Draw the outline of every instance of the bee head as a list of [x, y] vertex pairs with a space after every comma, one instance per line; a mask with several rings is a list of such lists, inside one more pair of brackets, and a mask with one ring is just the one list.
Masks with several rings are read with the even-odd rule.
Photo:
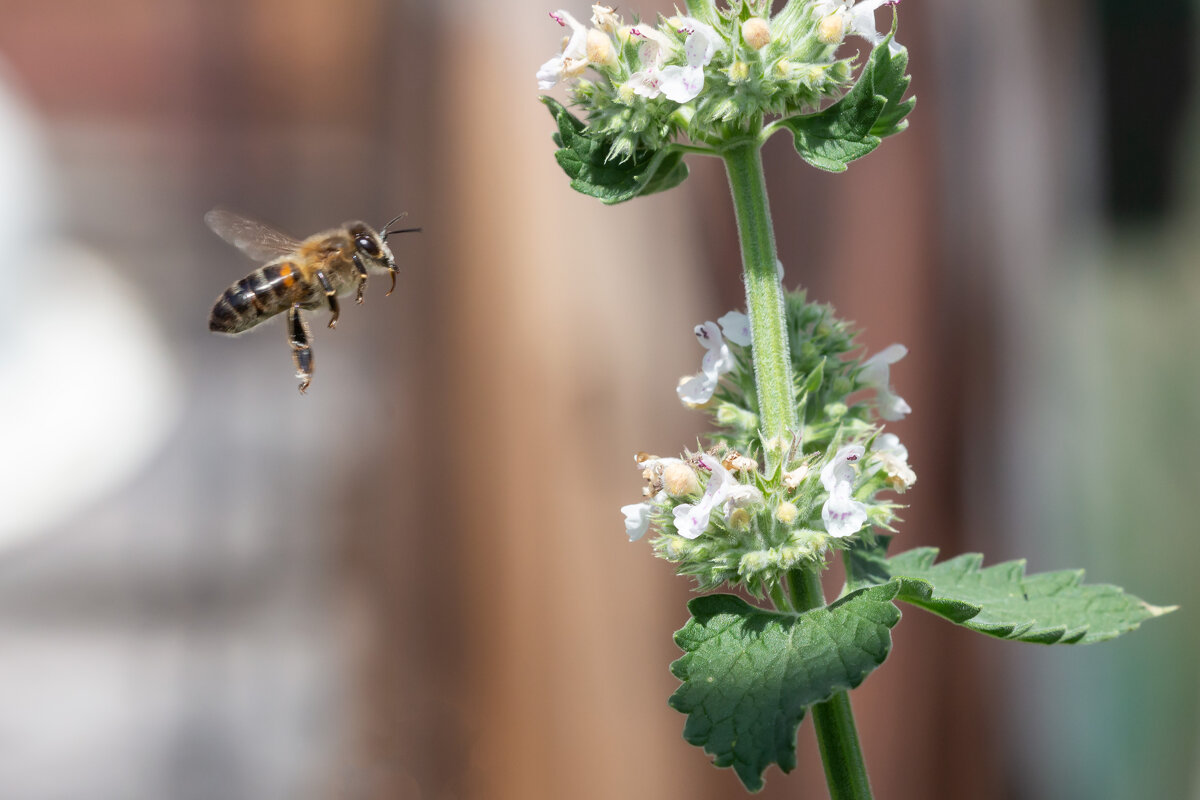
[[354, 241], [355, 249], [365, 261], [368, 268], [375, 267], [391, 270], [395, 270], [395, 262], [394, 257], [386, 242], [386, 234], [381, 236], [363, 222], [353, 222], [347, 224], [347, 229]]
[[356, 250], [371, 264], [389, 271], [392, 283], [387, 295], [394, 290], [397, 271], [394, 256], [387, 242], [388, 236], [393, 233], [419, 232], [421, 228], [413, 228], [389, 231], [389, 227], [406, 215], [402, 213], [383, 226], [381, 234], [377, 234], [363, 222], [348, 223], [347, 228], [354, 240]]

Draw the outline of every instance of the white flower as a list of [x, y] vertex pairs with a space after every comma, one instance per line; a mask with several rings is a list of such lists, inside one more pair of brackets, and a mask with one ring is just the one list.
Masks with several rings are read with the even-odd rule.
[[707, 454], [701, 454], [698, 459], [699, 466], [711, 472], [704, 494], [696, 504], [683, 503], [674, 508], [675, 524], [678, 533], [685, 538], [694, 539], [701, 535], [708, 526], [712, 510], [724, 501], [732, 483], [737, 483], [714, 456]]
[[642, 69], [632, 74], [626, 85], [637, 95], [652, 98], [662, 95], [677, 103], [685, 103], [695, 98], [703, 88], [704, 78], [703, 68], [710, 63], [722, 41], [716, 31], [708, 25], [690, 17], [678, 17], [671, 20], [677, 29], [688, 34], [683, 49], [688, 65], [664, 66], [665, 61], [676, 52], [677, 46], [669, 37], [651, 26], [636, 26], [630, 29], [630, 35], [645, 40], [638, 50]]
[[661, 492], [650, 500], [640, 503], [623, 506], [621, 510], [625, 517], [625, 527], [630, 542], [636, 541], [643, 537], [650, 525], [652, 516], [656, 508], [666, 500], [666, 494]]
[[695, 539], [707, 529], [713, 511], [719, 507], [728, 522], [738, 510], [764, 503], [764, 497], [757, 487], [737, 481], [715, 456], [708, 454], [701, 454], [698, 459], [699, 465], [711, 473], [705, 493], [696, 504], [683, 503], [674, 509], [675, 523], [679, 535], [689, 539]]
[[587, 44], [588, 30], [563, 9], [551, 13], [550, 17], [560, 25], [572, 28], [572, 35], [565, 42], [561, 53], [544, 63], [537, 72], [538, 86], [539, 90], [547, 90], [552, 88], [560, 81], [578, 78], [587, 67]]
[[[855, 35], [865, 39], [875, 46], [886, 36], [877, 31], [875, 21], [875, 11], [882, 5], [897, 5], [900, 0], [823, 0], [819, 0], [814, 6], [814, 15], [822, 19], [821, 28], [823, 35], [828, 27], [836, 27], [840, 21], [842, 38], [846, 35]], [[904, 49], [893, 40], [889, 45], [889, 50], [894, 54]], [[840, 42], [840, 36], [833, 40], [826, 43]]]
[[720, 376], [732, 370], [736, 362], [733, 355], [721, 334], [721, 330], [716, 323], [709, 321], [693, 328], [697, 339], [706, 351], [702, 361], [701, 372], [682, 380], [677, 387], [677, 394], [682, 402], [688, 405], [703, 405], [709, 401], [719, 381]]
[[827, 533], [836, 538], [847, 537], [857, 532], [867, 521], [866, 505], [852, 497], [853, 487], [857, 474], [853, 465], [863, 457], [865, 450], [861, 445], [843, 446], [822, 470], [821, 481], [829, 496], [822, 508], [822, 517]]
[[731, 311], [717, 320], [725, 337], [734, 344], [745, 347], [751, 344], [752, 339], [748, 316], [738, 311]]
[[671, 100], [680, 103], [686, 103], [695, 98], [703, 88], [704, 80], [704, 67], [710, 63], [717, 49], [722, 43], [721, 38], [713, 28], [691, 17], [679, 17], [672, 20], [678, 30], [688, 34], [684, 47], [687, 66], [671, 66], [663, 68], [662, 92]]
[[872, 460], [878, 464], [888, 476], [887, 484], [899, 492], [903, 492], [918, 480], [916, 474], [907, 463], [908, 451], [895, 434], [886, 433], [878, 436], [874, 443]]
[[681, 379], [676, 388], [677, 394], [682, 403], [688, 406], [703, 406], [711, 399], [719, 380], [719, 376], [701, 372], [694, 375]]
[[889, 366], [903, 358], [907, 353], [907, 348], [899, 344], [893, 344], [864, 361], [858, 378], [864, 385], [876, 389], [878, 410], [881, 417], [889, 421], [899, 420], [911, 412], [911, 408], [904, 399], [893, 393], [892, 388], [889, 384]]
[[748, 484], [743, 484], [733, 480], [727, 484], [720, 501], [722, 504], [725, 517], [728, 521], [735, 510], [761, 504], [765, 502], [762, 492], [755, 486]]

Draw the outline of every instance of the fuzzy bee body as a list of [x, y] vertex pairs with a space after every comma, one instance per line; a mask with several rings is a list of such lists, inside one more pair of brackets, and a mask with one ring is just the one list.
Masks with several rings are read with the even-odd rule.
[[353, 253], [353, 242], [336, 231], [312, 237], [301, 245], [295, 254], [279, 258], [265, 265], [228, 287], [213, 306], [208, 327], [215, 332], [235, 334], [248, 330], [263, 321], [296, 305], [306, 309], [317, 309], [325, 300], [325, 294], [316, 277], [317, 270], [322, 269], [339, 296], [349, 293], [354, 285], [354, 264], [346, 252]]
[[215, 332], [236, 335], [252, 328], [268, 318], [284, 312], [288, 314], [288, 337], [302, 394], [310, 385], [313, 362], [309, 329], [300, 312], [328, 304], [331, 312], [329, 327], [334, 328], [340, 316], [337, 297], [356, 289], [356, 302], [362, 304], [368, 274], [372, 271], [389, 273], [394, 290], [396, 271], [395, 259], [387, 243], [389, 233], [410, 231], [388, 231], [386, 225], [380, 235], [363, 222], [349, 222], [341, 227], [313, 235], [302, 241], [294, 239], [270, 227], [225, 210], [219, 209], [207, 213], [205, 220], [217, 234], [252, 258], [267, 263], [227, 288], [216, 300], [209, 317], [209, 329]]

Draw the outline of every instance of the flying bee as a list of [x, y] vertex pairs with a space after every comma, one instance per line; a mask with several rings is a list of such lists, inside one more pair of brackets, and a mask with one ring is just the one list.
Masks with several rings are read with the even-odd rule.
[[395, 290], [397, 267], [387, 240], [390, 234], [420, 231], [420, 227], [389, 231], [389, 227], [405, 215], [394, 218], [378, 234], [365, 223], [356, 221], [298, 240], [264, 224], [223, 209], [215, 209], [205, 214], [205, 221], [214, 232], [255, 261], [268, 262], [224, 291], [215, 303], [209, 316], [210, 331], [236, 335], [279, 313], [287, 311], [287, 334], [302, 395], [311, 383], [313, 360], [310, 330], [300, 311], [315, 309], [327, 304], [332, 314], [327, 327], [335, 328], [339, 317], [338, 296], [356, 290], [356, 303], [363, 304], [368, 272], [388, 272], [392, 281], [387, 296]]

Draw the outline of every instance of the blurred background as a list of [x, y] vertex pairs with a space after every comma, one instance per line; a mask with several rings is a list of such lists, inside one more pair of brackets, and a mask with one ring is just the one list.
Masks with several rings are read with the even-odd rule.
[[[610, 208], [571, 192], [551, 153], [552, 119], [538, 103], [534, 72], [560, 42], [544, 4], [359, 0], [0, 0], [0, 273], [9, 292], [0, 324], [0, 404], [7, 438], [0, 482], [0, 796], [6, 800], [741, 797], [740, 784], [680, 738], [683, 719], [666, 705], [689, 586], [643, 544], [628, 544], [617, 508], [640, 497], [633, 452], [673, 453], [694, 443], [702, 417], [678, 406], [673, 385], [699, 361], [690, 326], [742, 305], [736, 236], [721, 165], [698, 160], [682, 190]], [[1027, 556], [1032, 571], [1072, 567], [1182, 611], [1112, 644], [1060, 649], [987, 640], [906, 607], [889, 662], [852, 695], [877, 796], [891, 798], [1200, 798], [1195, 564], [1200, 558], [1194, 508], [1200, 447], [1200, 270], [1194, 3], [908, 1], [899, 12], [919, 102], [907, 131], [839, 177], [809, 170], [778, 136], [765, 153], [785, 279], [865, 326], [870, 351], [899, 340], [911, 349], [892, 377], [915, 413], [895, 426], [920, 477], [896, 545], [985, 552], [990, 562]], [[375, 278], [362, 308], [347, 304], [335, 333], [314, 317], [316, 371], [309, 395], [299, 398], [281, 322], [232, 340], [205, 330], [212, 300], [255, 266], [206, 230], [201, 216], [216, 204], [242, 210], [300, 236], [357, 217], [378, 225], [403, 210], [424, 233], [392, 240], [403, 271], [394, 296]], [[825, 796], [816, 745], [806, 721], [793, 774], [769, 770], [763, 798]], [[669, 11], [671, 3], [645, 1], [623, 13]]]

